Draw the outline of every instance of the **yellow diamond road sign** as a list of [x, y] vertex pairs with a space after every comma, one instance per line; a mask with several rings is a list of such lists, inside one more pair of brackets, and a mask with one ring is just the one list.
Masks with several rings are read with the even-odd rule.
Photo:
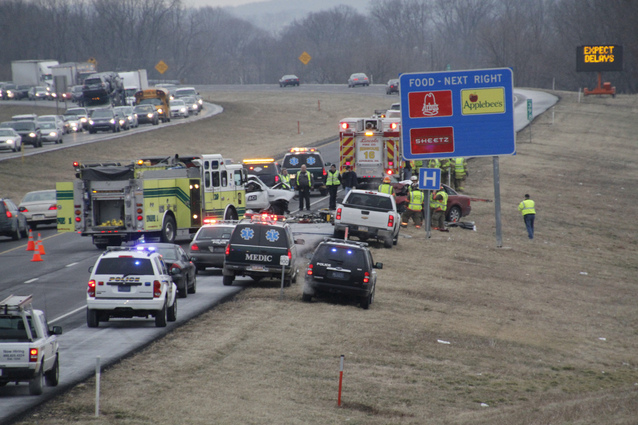
[[162, 60], [161, 60], [156, 64], [155, 68], [160, 74], [164, 74], [168, 68], [168, 65]]
[[306, 52], [304, 51], [299, 57], [298, 59], [305, 65], [307, 65], [310, 60], [312, 59], [310, 55]]

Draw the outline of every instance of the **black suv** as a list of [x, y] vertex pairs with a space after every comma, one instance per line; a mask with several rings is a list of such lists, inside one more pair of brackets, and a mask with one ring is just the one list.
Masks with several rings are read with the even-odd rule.
[[231, 236], [230, 241], [226, 248], [223, 272], [223, 284], [227, 286], [232, 284], [236, 276], [248, 276], [258, 281], [264, 278], [270, 278], [281, 279], [282, 272], [281, 257], [288, 256], [288, 265], [284, 265], [284, 285], [288, 286], [296, 281], [297, 276], [298, 256], [296, 244], [303, 244], [304, 240], [294, 240], [292, 232], [288, 224], [281, 222], [265, 220], [260, 216], [256, 216], [253, 220], [245, 219], [238, 223]]
[[300, 171], [301, 165], [305, 164], [307, 171], [312, 174], [312, 189], [319, 190], [322, 195], [326, 195], [327, 191], [324, 180], [327, 173], [321, 153], [316, 148], [292, 148], [284, 157], [282, 163], [282, 167], [287, 169], [291, 177], [291, 184], [296, 188], [296, 173]]
[[255, 159], [244, 159], [242, 162], [242, 166], [247, 170], [247, 174], [254, 174], [265, 184], [269, 187], [271, 187], [280, 182], [280, 166], [271, 158], [257, 158]]
[[326, 238], [316, 249], [308, 266], [303, 290], [302, 301], [310, 302], [312, 297], [321, 293], [332, 294], [337, 294], [356, 297], [363, 309], [368, 309], [374, 299], [377, 276], [375, 269], [382, 269], [383, 263], [374, 263], [372, 256], [367, 243], [350, 241], [340, 239]]
[[119, 132], [121, 128], [119, 118], [111, 108], [103, 108], [94, 110], [89, 119], [89, 133], [93, 134], [99, 131], [106, 131]]
[[9, 198], [0, 198], [0, 236], [9, 236], [14, 240], [18, 240], [22, 237], [28, 237], [28, 227], [26, 217], [21, 213], [16, 205]]

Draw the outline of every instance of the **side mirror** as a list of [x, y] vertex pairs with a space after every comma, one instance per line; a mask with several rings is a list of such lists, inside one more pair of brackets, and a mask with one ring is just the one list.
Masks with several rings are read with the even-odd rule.
[[195, 234], [196, 233], [193, 233], [189, 235], [189, 238], [191, 241], [194, 240]]
[[373, 267], [374, 268], [378, 269], [382, 269], [383, 268], [383, 264], [384, 263], [378, 262], [374, 264]]
[[170, 274], [172, 275], [176, 275], [180, 273], [181, 271], [182, 270], [176, 267], [174, 267], [170, 269]]
[[49, 333], [53, 335], [59, 335], [63, 334], [63, 330], [61, 326], [53, 326], [53, 327], [49, 329]]
[[92, 273], [93, 269], [94, 269], [94, 265], [93, 265], [89, 267], [88, 272], [91, 273]]
[[306, 244], [305, 243], [305, 240], [303, 239], [295, 239], [295, 244], [302, 245]]

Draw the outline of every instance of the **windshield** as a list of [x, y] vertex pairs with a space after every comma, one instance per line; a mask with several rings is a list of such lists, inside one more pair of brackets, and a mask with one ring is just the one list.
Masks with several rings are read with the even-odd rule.
[[162, 101], [158, 98], [151, 98], [149, 99], [144, 99], [140, 101], [140, 104], [156, 105], [160, 106], [163, 105]]
[[103, 258], [98, 264], [95, 273], [103, 275], [122, 275], [126, 276], [131, 275], [154, 275], [152, 264], [150, 259], [145, 258], [123, 257], [117, 258]]
[[97, 110], [92, 114], [92, 118], [111, 118], [114, 116], [113, 115], [112, 111], [108, 110]]
[[153, 109], [152, 106], [148, 105], [139, 105], [141, 106], [137, 106], [134, 108], [134, 112], [139, 112], [143, 113], [152, 112], [154, 111], [154, 107]]
[[183, 89], [179, 89], [175, 91], [175, 96], [179, 96], [179, 97], [191, 95], [195, 95], [197, 94], [194, 88], [187, 88]]
[[20, 121], [22, 122], [17, 122], [13, 124], [13, 128], [16, 130], [31, 130], [35, 129], [35, 125], [33, 122], [25, 121]]
[[63, 114], [66, 115], [86, 115], [86, 111], [83, 109], [69, 109]]
[[218, 226], [214, 227], [210, 227], [202, 228], [198, 233], [195, 240], [223, 239], [229, 239], [233, 231], [234, 227], [221, 227]]
[[0, 129], [0, 136], [6, 137], [10, 137], [15, 135], [13, 131], [4, 129]]
[[56, 129], [56, 127], [54, 123], [45, 122], [40, 125], [41, 130], [42, 129]]
[[26, 194], [22, 201], [23, 202], [49, 201], [56, 201], [56, 191], [43, 191], [41, 192], [31, 192]]
[[[27, 331], [26, 331], [24, 322], [21, 316], [0, 316], [0, 341], [5, 342], [29, 342]], [[38, 336], [32, 323], [31, 316], [27, 316], [28, 325], [31, 329], [31, 333], [34, 338]]]
[[176, 107], [185, 106], [185, 103], [181, 100], [173, 100], [171, 103], [172, 106], [178, 106]]

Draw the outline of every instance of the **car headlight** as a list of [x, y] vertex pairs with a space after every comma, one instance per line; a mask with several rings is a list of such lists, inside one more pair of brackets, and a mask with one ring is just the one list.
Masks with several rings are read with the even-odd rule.
[[199, 99], [198, 102], [199, 105], [202, 105], [203, 104], [203, 100], [201, 99]]
[[153, 118], [154, 114], [152, 113], [148, 113], [147, 116], [149, 118]]
[[82, 118], [79, 120], [83, 123], [87, 122], [87, 118]]
[[162, 110], [161, 108], [157, 110], [159, 114], [162, 114], [163, 112], [163, 108]]
[[185, 111], [186, 113], [186, 108], [180, 108], [180, 112], [184, 113]]
[[34, 132], [30, 132], [29, 135], [30, 138], [34, 138], [38, 135]]
[[111, 124], [115, 124], [116, 123], [115, 119], [112, 119], [109, 121]]
[[92, 125], [94, 125], [94, 121], [93, 120], [89, 120], [89, 124]]
[[53, 131], [49, 133], [49, 136], [53, 137], [57, 137], [57, 132]]

